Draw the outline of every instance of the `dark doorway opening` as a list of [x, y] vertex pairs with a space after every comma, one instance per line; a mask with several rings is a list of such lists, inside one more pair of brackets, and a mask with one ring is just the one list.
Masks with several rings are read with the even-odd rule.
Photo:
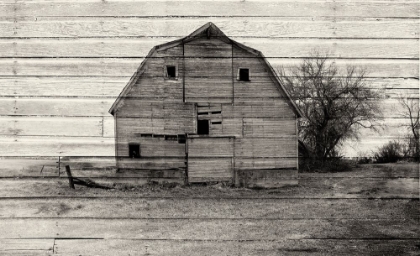
[[207, 120], [198, 120], [197, 125], [197, 134], [201, 135], [205, 135], [207, 134], [208, 136], [209, 132], [209, 121]]

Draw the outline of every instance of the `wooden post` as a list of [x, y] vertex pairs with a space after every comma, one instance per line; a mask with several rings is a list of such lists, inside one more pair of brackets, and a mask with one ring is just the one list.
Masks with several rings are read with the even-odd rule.
[[61, 173], [61, 158], [59, 155], [58, 164], [58, 172], [60, 173], [58, 173], [60, 177]]
[[71, 172], [70, 167], [71, 166], [67, 165], [65, 166], [67, 175], [69, 180], [69, 184], [70, 188], [75, 189], [73, 179]]
[[185, 168], [184, 181], [184, 185], [188, 185], [188, 135], [186, 132], [185, 137]]

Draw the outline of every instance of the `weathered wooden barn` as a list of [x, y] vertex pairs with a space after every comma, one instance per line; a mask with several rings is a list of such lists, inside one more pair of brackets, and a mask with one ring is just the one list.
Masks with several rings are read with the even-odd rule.
[[298, 159], [297, 121], [301, 114], [286, 90], [279, 81], [275, 72], [261, 52], [243, 45], [227, 37], [218, 27], [211, 23], [207, 23], [186, 37], [154, 47], [138, 68], [109, 111], [114, 116], [115, 124], [116, 152], [117, 167], [120, 172], [129, 169], [148, 171], [146, 177], [185, 177], [188, 182], [229, 181], [241, 186], [278, 186], [297, 183]]

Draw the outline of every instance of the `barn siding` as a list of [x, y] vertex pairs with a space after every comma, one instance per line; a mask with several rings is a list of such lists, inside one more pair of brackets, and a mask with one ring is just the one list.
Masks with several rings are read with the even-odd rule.
[[[124, 160], [128, 155], [128, 144], [139, 143], [142, 158], [156, 157], [159, 165], [163, 157], [177, 157], [181, 159], [184, 154], [189, 182], [224, 180], [233, 181], [241, 175], [247, 179], [251, 176], [257, 177], [274, 178], [271, 174], [272, 170], [297, 172], [297, 152], [296, 115], [285, 93], [263, 59], [250, 52], [238, 47], [222, 37], [216, 37], [220, 33], [210, 25], [211, 33], [205, 31], [194, 39], [155, 47], [157, 51], [153, 52], [138, 72], [140, 76], [123, 95], [115, 111], [119, 117], [116, 134], [118, 138], [117, 153], [118, 169], [142, 169], [146, 166], [154, 167], [152, 158], [143, 165], [142, 160], [136, 166], [136, 159]], [[195, 136], [197, 123], [193, 119], [209, 121], [209, 136]], [[186, 144], [182, 145], [173, 141], [165, 141], [168, 134], [188, 134]], [[164, 78], [165, 65], [174, 65], [178, 71], [176, 79]], [[250, 70], [249, 81], [240, 81], [238, 75], [239, 68], [246, 68]], [[235, 181], [249, 185], [254, 184], [257, 180]], [[292, 181], [296, 177], [288, 177]], [[234, 164], [239, 159], [239, 165]], [[243, 170], [249, 172], [244, 175]], [[265, 182], [259, 181], [260, 185]]]
[[[200, 38], [184, 44], [185, 66], [185, 98], [186, 102], [206, 103], [210, 102], [225, 103], [231, 103], [233, 95], [232, 74], [232, 45], [224, 42], [218, 39]], [[206, 48], [206, 52], [202, 50]]]

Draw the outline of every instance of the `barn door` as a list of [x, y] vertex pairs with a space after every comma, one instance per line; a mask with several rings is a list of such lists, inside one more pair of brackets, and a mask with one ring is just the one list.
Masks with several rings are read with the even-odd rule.
[[193, 136], [187, 138], [188, 164], [188, 181], [193, 182], [227, 181], [232, 181], [233, 177], [233, 157], [234, 137], [211, 137]]

